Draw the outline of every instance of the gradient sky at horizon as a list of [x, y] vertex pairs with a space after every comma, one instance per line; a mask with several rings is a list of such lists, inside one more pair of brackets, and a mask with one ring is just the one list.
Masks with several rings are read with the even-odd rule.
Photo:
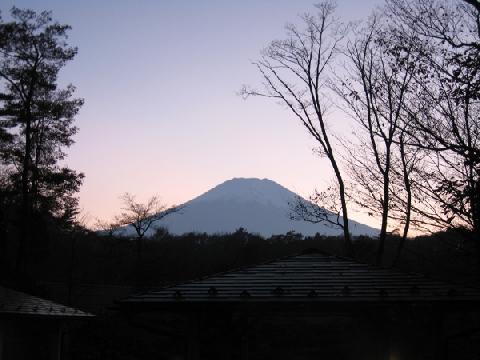
[[[298, 14], [314, 11], [313, 0], [175, 1], [126, 1], [4, 0], [0, 6], [4, 18], [8, 19], [8, 11], [13, 6], [38, 10], [51, 10], [55, 20], [72, 26], [68, 43], [79, 48], [78, 56], [61, 71], [61, 84], [73, 83], [77, 88], [77, 96], [86, 99], [75, 124], [81, 129], [75, 137], [76, 142], [68, 151], [67, 165], [86, 174], [80, 194], [80, 204], [87, 221], [92, 224], [95, 218], [109, 219], [120, 211], [121, 203], [119, 196], [125, 192], [136, 194], [141, 201], [156, 193], [168, 204], [180, 204], [233, 177], [269, 178], [306, 197], [316, 188], [324, 188], [331, 180], [329, 166], [312, 152], [315, 144], [297, 121], [284, 107], [266, 99], [255, 98], [244, 101], [237, 93], [243, 84], [259, 85], [261, 78], [250, 62], [259, 57], [260, 52], [271, 40], [283, 38], [285, 23], [298, 21]], [[347, 21], [365, 18], [381, 1], [338, 0], [337, 16]], [[346, 122], [345, 117], [335, 113], [330, 120], [331, 124]], [[354, 214], [354, 218], [377, 225], [360, 214]]]

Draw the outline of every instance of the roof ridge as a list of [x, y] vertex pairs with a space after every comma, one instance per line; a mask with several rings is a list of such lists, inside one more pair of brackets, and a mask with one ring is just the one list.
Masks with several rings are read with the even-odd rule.
[[316, 248], [309, 248], [294, 254], [282, 256], [252, 265], [246, 265], [238, 267], [228, 270], [220, 272], [214, 273], [200, 277], [194, 278], [190, 280], [184, 281], [173, 282], [164, 286], [161, 286], [157, 288], [150, 288], [147, 290], [140, 291], [126, 297], [127, 298], [148, 294], [153, 292], [158, 291], [164, 290], [176, 287], [182, 285], [186, 285], [203, 280], [211, 278], [225, 275], [231, 273], [242, 271], [248, 268], [253, 268], [270, 264], [275, 262], [297, 257], [310, 254], [315, 254], [315, 253], [330, 257], [337, 257], [337, 256]]
[[[425, 281], [432, 283], [445, 288], [451, 288], [447, 291], [466, 290], [471, 290], [478, 291], [478, 288], [461, 285], [442, 280], [433, 279], [423, 274], [405, 271], [390, 267], [380, 266], [360, 261], [349, 257], [332, 254], [322, 250], [314, 248], [309, 248], [294, 254], [279, 257], [251, 265], [245, 265], [229, 270], [215, 273], [186, 281], [180, 281], [156, 288], [145, 289], [144, 291], [133, 294], [118, 301], [121, 302], [130, 298], [143, 298], [145, 295], [150, 296], [170, 290], [174, 290], [179, 287], [194, 284], [201, 281], [210, 280], [232, 274], [248, 270], [255, 272], [255, 269], [267, 265], [283, 261], [298, 259], [303, 256], [313, 255], [345, 264], [348, 266], [353, 264], [365, 267], [368, 272], [372, 271], [376, 276], [387, 277], [402, 277], [409, 278], [410, 286], [415, 287], [417, 283]], [[180, 297], [182, 295], [180, 290], [176, 290], [174, 296]], [[211, 285], [211, 292], [216, 291], [216, 287]], [[258, 274], [264, 270], [259, 269]]]
[[[158, 291], [167, 289], [182, 285], [186, 285], [195, 282], [203, 280], [236, 272], [241, 271], [247, 268], [252, 268], [269, 264], [274, 262], [293, 257], [299, 255], [290, 255], [277, 258], [269, 260], [253, 265], [246, 265], [220, 272], [214, 273], [200, 277], [185, 281], [173, 282], [167, 285], [158, 287], [158, 290]], [[148, 290], [139, 292], [126, 297], [128, 298], [134, 296], [139, 296], [153, 292], [157, 290], [152, 288]]]
[[[18, 309], [22, 308], [25, 302], [29, 299], [39, 303], [34, 306], [32, 305], [35, 308], [34, 313], [36, 313], [38, 309], [39, 305], [43, 307], [48, 307], [52, 310], [52, 306], [62, 308], [61, 313], [71, 313], [77, 316], [95, 316], [95, 315], [74, 307], [65, 305], [55, 301], [30, 294], [25, 292], [10, 288], [0, 285], [0, 303], [4, 305], [4, 300], [8, 300], [8, 296], [17, 297], [21, 297], [22, 300], [21, 303], [17, 304]], [[13, 311], [8, 311], [4, 309], [1, 312], [11, 313]]]

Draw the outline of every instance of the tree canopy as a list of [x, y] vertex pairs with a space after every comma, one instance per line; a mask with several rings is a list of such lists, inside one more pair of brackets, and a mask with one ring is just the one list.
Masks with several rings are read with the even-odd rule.
[[31, 241], [31, 230], [33, 226], [42, 227], [47, 222], [55, 221], [63, 226], [71, 226], [77, 211], [77, 200], [75, 196], [82, 182], [83, 175], [59, 163], [66, 157], [65, 149], [73, 144], [73, 137], [78, 130], [73, 121], [84, 101], [74, 97], [75, 86], [69, 85], [63, 89], [58, 87], [58, 77], [60, 70], [77, 54], [77, 48], [68, 45], [67, 36], [70, 26], [53, 21], [50, 12], [37, 12], [12, 7], [10, 21], [0, 20], [0, 137], [2, 141], [0, 147], [3, 205], [9, 204], [9, 211], [19, 224], [17, 266], [24, 262], [27, 243]]

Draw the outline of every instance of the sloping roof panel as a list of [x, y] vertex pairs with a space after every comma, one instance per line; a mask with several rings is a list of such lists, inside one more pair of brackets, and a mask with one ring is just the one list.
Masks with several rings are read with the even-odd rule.
[[90, 317], [94, 315], [82, 311], [78, 309], [66, 306], [38, 297], [0, 286], [0, 315], [21, 315], [42, 316], [65, 317]]
[[207, 303], [224, 302], [228, 303], [245, 301], [252, 302], [363, 302], [411, 302], [468, 301], [480, 302], [480, 289], [456, 286], [448, 283], [433, 280], [418, 274], [406, 273], [359, 263], [353, 260], [320, 253], [309, 253], [282, 259], [259, 265], [215, 275], [193, 281], [135, 295], [123, 300], [124, 304], [148, 303], [152, 304], [187, 303]]

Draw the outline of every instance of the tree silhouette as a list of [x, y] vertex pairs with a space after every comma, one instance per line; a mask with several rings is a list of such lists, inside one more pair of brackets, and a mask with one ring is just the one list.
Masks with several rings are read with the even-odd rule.
[[54, 217], [68, 223], [72, 221], [76, 213], [77, 200], [74, 196], [81, 184], [83, 175], [58, 164], [65, 156], [63, 148], [70, 146], [73, 142], [72, 138], [78, 129], [72, 124], [76, 115], [84, 100], [72, 98], [75, 89], [71, 84], [64, 89], [58, 89], [57, 79], [60, 69], [76, 55], [77, 49], [66, 44], [67, 34], [70, 27], [53, 21], [49, 12], [37, 13], [31, 10], [22, 10], [14, 7], [11, 11], [12, 21], [8, 22], [0, 20], [0, 79], [2, 87], [0, 93], [0, 137], [9, 141], [2, 144], [1, 153], [2, 162], [7, 171], [11, 186], [20, 196], [20, 237], [16, 264], [19, 269], [24, 265], [26, 244], [31, 238], [32, 220], [41, 221], [46, 217]]
[[335, 176], [343, 221], [342, 225], [347, 254], [352, 255], [353, 249], [350, 236], [345, 184], [332, 141], [332, 136], [328, 130], [326, 113], [327, 107], [324, 94], [326, 87], [327, 74], [334, 57], [338, 51], [339, 44], [345, 36], [345, 27], [334, 18], [335, 6], [333, 2], [325, 1], [315, 6], [319, 12], [315, 15], [306, 14], [302, 17], [304, 28], [299, 28], [291, 24], [286, 26], [287, 36], [285, 40], [275, 40], [263, 51], [262, 58], [254, 63], [264, 80], [264, 90], [256, 90], [244, 86], [240, 93], [245, 97], [252, 96], [263, 96], [277, 99], [284, 103], [296, 117], [319, 145], [320, 154], [328, 159]]
[[480, 92], [480, 8], [476, 1], [459, 1], [455, 2], [418, 0], [414, 1], [388, 0], [386, 9], [391, 21], [391, 28], [398, 34], [397, 39], [391, 46], [396, 46], [403, 51], [409, 42], [414, 42], [417, 49], [418, 57], [417, 70], [414, 77], [415, 88], [409, 100], [409, 143], [426, 151], [429, 155], [429, 166], [424, 167], [424, 180], [420, 185], [427, 202], [435, 203], [438, 207], [418, 208], [421, 214], [432, 223], [444, 226], [463, 226], [471, 229], [477, 247], [479, 270], [480, 275]]
[[[363, 29], [357, 32], [355, 39], [348, 44], [345, 50], [346, 60], [344, 77], [336, 80], [339, 84], [333, 83], [334, 88], [346, 104], [347, 110], [358, 126], [357, 143], [348, 153], [347, 160], [352, 178], [357, 186], [354, 190], [353, 200], [363, 207], [380, 216], [381, 220], [380, 231], [377, 253], [377, 264], [381, 264], [384, 251], [384, 246], [391, 215], [395, 176], [394, 167], [401, 164], [403, 182], [396, 183], [409, 188], [407, 164], [399, 160], [407, 160], [406, 148], [404, 140], [406, 134], [402, 130], [406, 113], [405, 109], [407, 98], [416, 67], [416, 57], [414, 44], [406, 44], [403, 52], [391, 45], [391, 38], [395, 36], [388, 28], [386, 18], [379, 13], [375, 13], [370, 18]], [[408, 232], [410, 204], [407, 200], [405, 235]], [[402, 144], [400, 150], [398, 144]]]
[[142, 263], [142, 259], [144, 238], [154, 223], [175, 212], [179, 211], [181, 207], [168, 207], [160, 201], [159, 196], [152, 196], [144, 203], [138, 202], [135, 196], [125, 192], [121, 197], [123, 204], [122, 213], [114, 218], [114, 223], [120, 226], [131, 226], [135, 229], [136, 237], [136, 262], [137, 284], [139, 286], [141, 279], [140, 271]]

